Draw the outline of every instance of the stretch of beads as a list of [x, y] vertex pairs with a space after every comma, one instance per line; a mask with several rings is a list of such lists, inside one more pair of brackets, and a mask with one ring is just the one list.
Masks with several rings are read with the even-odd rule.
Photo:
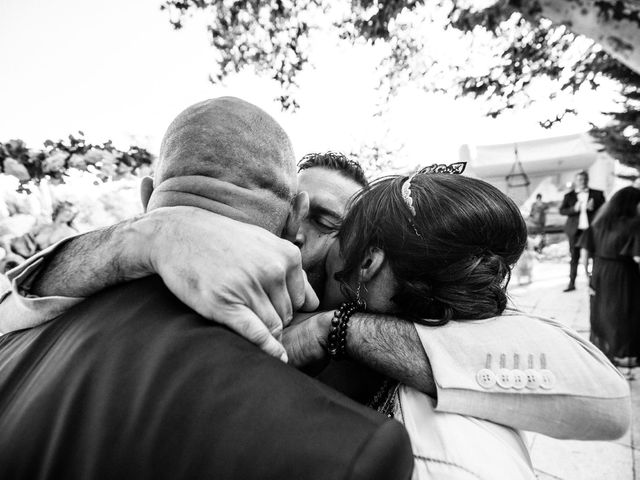
[[351, 315], [361, 308], [359, 302], [345, 302], [334, 312], [328, 337], [327, 350], [331, 358], [337, 360], [343, 359], [347, 356], [346, 352], [347, 346], [347, 333], [349, 322]]

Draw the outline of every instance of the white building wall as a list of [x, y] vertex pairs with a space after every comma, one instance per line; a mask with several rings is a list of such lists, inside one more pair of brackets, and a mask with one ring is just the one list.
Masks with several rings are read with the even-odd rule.
[[[545, 201], [561, 200], [563, 195], [571, 188], [576, 173], [581, 170], [588, 170], [590, 177], [590, 185], [594, 188], [603, 190], [607, 197], [622, 186], [616, 176], [617, 162], [604, 152], [599, 152], [597, 147], [587, 134], [581, 134], [513, 144], [477, 146], [463, 145], [460, 149], [460, 160], [468, 162], [468, 174], [486, 180], [508, 195], [519, 205], [529, 204], [541, 188], [544, 192], [543, 197]], [[524, 171], [527, 175], [530, 183], [528, 187], [521, 186], [517, 187], [509, 186], [506, 178], [510, 173], [515, 161], [514, 148], [517, 144], [519, 156]], [[516, 177], [511, 183], [522, 183], [523, 177]]]

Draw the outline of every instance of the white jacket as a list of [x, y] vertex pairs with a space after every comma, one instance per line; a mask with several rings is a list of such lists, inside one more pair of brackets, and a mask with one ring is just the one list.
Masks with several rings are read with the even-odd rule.
[[434, 400], [412, 388], [401, 385], [396, 398], [396, 418], [404, 424], [410, 436], [415, 462], [412, 480], [535, 480], [535, 476], [527, 447], [520, 433], [515, 430], [487, 421], [451, 413], [436, 412], [434, 408]]

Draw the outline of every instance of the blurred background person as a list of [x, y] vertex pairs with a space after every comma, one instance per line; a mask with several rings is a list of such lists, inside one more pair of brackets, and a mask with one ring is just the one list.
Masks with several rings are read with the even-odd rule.
[[529, 284], [533, 283], [533, 272], [535, 256], [533, 252], [537, 250], [537, 240], [529, 237], [528, 236], [525, 248], [520, 258], [513, 268], [513, 273], [517, 279], [518, 285]]
[[7, 239], [0, 236], [0, 296], [10, 288], [10, 282], [6, 276], [5, 273], [20, 264], [25, 259], [18, 255], [14, 254], [11, 250], [9, 242]]
[[0, 242], [0, 295], [4, 292], [9, 284], [8, 280], [4, 274], [24, 261], [24, 258], [13, 253], [10, 248], [9, 242]]
[[540, 254], [546, 244], [545, 235], [546, 215], [549, 207], [548, 204], [542, 201], [542, 195], [538, 192], [535, 202], [532, 204], [529, 216], [533, 225], [531, 232], [534, 237], [534, 244], [533, 249]]
[[73, 222], [76, 217], [78, 212], [73, 203], [66, 201], [61, 201], [54, 207], [52, 215], [52, 222], [44, 225], [37, 225], [29, 232], [11, 241], [11, 251], [23, 258], [28, 258], [40, 251], [45, 249], [63, 239], [77, 234], [78, 230], [74, 227]]
[[0, 296], [8, 289], [10, 285], [8, 280], [4, 274], [5, 270], [5, 260], [8, 253], [8, 249], [4, 242], [0, 242]]
[[[565, 226], [565, 232], [568, 236], [570, 255], [570, 278], [568, 286], [563, 291], [567, 292], [575, 290], [575, 282], [577, 274], [578, 264], [580, 260], [581, 249], [578, 245], [582, 233], [588, 229], [596, 213], [605, 202], [604, 192], [597, 190], [588, 188], [589, 178], [588, 174], [584, 169], [576, 174], [574, 182], [574, 188], [564, 196], [559, 212], [568, 217]], [[589, 274], [586, 267], [585, 268], [588, 277]]]
[[585, 233], [580, 241], [580, 245], [594, 255], [593, 275], [591, 281], [592, 292], [590, 322], [591, 326], [590, 340], [597, 346], [618, 366], [631, 368], [638, 365], [638, 358], [640, 351], [640, 189], [629, 186], [616, 192], [597, 217], [592, 227]]

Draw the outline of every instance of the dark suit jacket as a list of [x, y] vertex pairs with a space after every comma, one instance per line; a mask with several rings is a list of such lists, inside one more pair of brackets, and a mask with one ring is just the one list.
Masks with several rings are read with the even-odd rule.
[[[578, 200], [577, 194], [573, 189], [564, 196], [563, 201], [560, 207], [560, 214], [568, 216], [564, 229], [567, 235], [574, 236], [578, 230], [579, 220], [579, 213], [574, 210], [576, 204]], [[605, 202], [604, 194], [601, 190], [589, 189], [589, 200], [593, 199], [594, 205], [593, 210], [587, 210], [587, 213], [589, 224], [591, 224], [595, 215], [598, 210]]]
[[409, 479], [413, 462], [408, 436], [400, 424], [362, 406], [264, 353], [226, 328], [207, 322], [178, 301], [156, 276], [103, 291], [52, 322], [30, 330], [19, 331], [0, 337], [0, 479], [236, 479]]

